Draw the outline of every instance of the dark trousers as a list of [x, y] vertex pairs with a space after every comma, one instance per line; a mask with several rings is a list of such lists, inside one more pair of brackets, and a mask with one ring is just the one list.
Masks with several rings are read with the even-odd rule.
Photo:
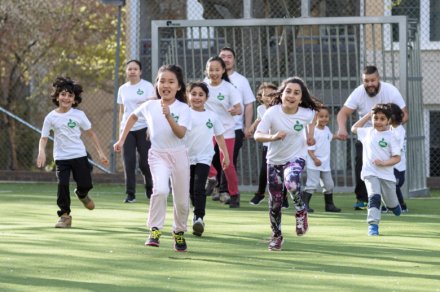
[[396, 180], [396, 192], [399, 203], [402, 208], [402, 209], [406, 209], [406, 205], [404, 201], [404, 199], [401, 188], [403, 185], [405, 181], [405, 171], [399, 171], [396, 169], [394, 169], [394, 173]]
[[263, 146], [262, 149], [262, 154], [261, 158], [262, 160], [259, 175], [259, 182], [257, 194], [264, 194], [266, 190], [267, 182], [267, 164], [266, 157], [268, 148], [267, 146]]
[[205, 186], [208, 176], [210, 165], [198, 163], [195, 165], [190, 165], [190, 197], [192, 205], [194, 208], [194, 217], [203, 219], [205, 215], [206, 203]]
[[151, 142], [147, 138], [147, 127], [139, 130], [129, 132], [123, 146], [123, 156], [125, 176], [126, 194], [131, 196], [135, 196], [136, 190], [136, 162], [137, 158], [136, 149], [139, 156], [139, 167], [142, 173], [144, 179], [144, 183], [145, 189], [151, 191], [152, 187], [152, 178], [148, 162], [148, 152], [151, 146]]
[[363, 202], [368, 202], [368, 196], [365, 184], [363, 180], [361, 179], [362, 163], [363, 165], [362, 156], [363, 147], [361, 142], [356, 140], [355, 145], [355, 179], [356, 179], [355, 183], [356, 183], [354, 192], [355, 192], [357, 200]]
[[[235, 129], [235, 138], [234, 149], [233, 162], [236, 168], [238, 174], [238, 169], [237, 162], [239, 154], [239, 152], [243, 145], [244, 137], [244, 133], [241, 129], [237, 129], [236, 131]], [[218, 169], [216, 165], [213, 166], [217, 168], [217, 181], [220, 182], [219, 192], [228, 192], [228, 184], [224, 173], [222, 170], [220, 163], [218, 163]], [[219, 151], [217, 146], [216, 145], [217, 149], [216, 151]], [[214, 160], [212, 161], [216, 160], [214, 156]], [[217, 161], [219, 161], [218, 157]]]
[[56, 173], [58, 185], [57, 198], [57, 205], [61, 209], [57, 211], [58, 217], [65, 213], [70, 214], [71, 210], [70, 207], [71, 203], [69, 186], [70, 174], [72, 173], [74, 181], [76, 182], [76, 187], [77, 191], [83, 199], [93, 187], [92, 183], [91, 174], [91, 166], [86, 156], [67, 160], [55, 160], [56, 168]]

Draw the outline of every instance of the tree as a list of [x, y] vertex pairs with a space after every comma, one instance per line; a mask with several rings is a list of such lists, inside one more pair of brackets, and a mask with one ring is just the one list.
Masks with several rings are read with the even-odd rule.
[[[66, 1], [62, 0], [1, 0], [0, 5], [0, 106], [27, 120], [35, 120], [43, 110], [47, 111], [49, 99], [48, 86], [55, 76], [63, 74], [81, 77], [81, 83], [86, 86], [91, 85], [95, 88], [113, 91], [112, 84], [108, 82], [114, 69], [115, 39], [116, 23], [114, 7], [102, 5], [99, 1], [77, 0]], [[18, 143], [20, 135], [15, 121], [4, 114], [0, 127], [7, 130], [2, 132], [0, 146], [7, 149], [7, 169], [14, 170], [34, 162], [24, 161], [26, 155], [20, 155], [20, 151], [29, 151], [29, 149], [23, 150], [21, 146], [27, 144], [22, 141]]]

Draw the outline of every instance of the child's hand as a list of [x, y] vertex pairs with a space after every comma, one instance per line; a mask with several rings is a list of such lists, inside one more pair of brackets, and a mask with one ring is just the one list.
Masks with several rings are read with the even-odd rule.
[[37, 167], [40, 168], [44, 166], [45, 165], [46, 157], [45, 153], [40, 153], [37, 158]]
[[322, 162], [317, 158], [313, 159], [315, 166], [321, 166]]
[[277, 132], [276, 134], [272, 135], [272, 141], [283, 140], [286, 136], [287, 135], [286, 132], [282, 131]]
[[166, 117], [170, 116], [170, 110], [168, 105], [161, 100], [162, 110], [162, 111], [165, 116]]
[[376, 159], [374, 161], [373, 159], [373, 164], [377, 166], [384, 166], [384, 164], [382, 160]]
[[230, 115], [234, 116], [239, 114], [240, 112], [240, 108], [238, 107], [239, 108], [233, 107], [232, 107], [227, 110], [230, 114]]
[[115, 152], [120, 152], [122, 151], [123, 143], [124, 142], [119, 141], [117, 142], [113, 145], [113, 148]]
[[101, 153], [102, 154], [99, 154], [101, 162], [105, 165], [107, 165], [105, 166], [109, 165], [109, 161], [105, 155]]
[[225, 170], [229, 167], [230, 161], [229, 162], [229, 157], [223, 157], [222, 165], [222, 169]]
[[316, 143], [314, 138], [312, 137], [308, 138], [307, 139], [307, 144], [308, 146], [312, 146], [316, 144], [314, 143]]

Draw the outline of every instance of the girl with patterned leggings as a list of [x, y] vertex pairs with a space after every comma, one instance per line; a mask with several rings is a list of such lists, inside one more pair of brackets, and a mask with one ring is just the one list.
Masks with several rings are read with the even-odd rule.
[[288, 191], [293, 200], [296, 213], [296, 232], [298, 236], [304, 235], [308, 230], [307, 211], [299, 194], [300, 190], [301, 173], [303, 172], [306, 163], [307, 147], [314, 144], [313, 137], [317, 106], [313, 100], [303, 80], [297, 77], [292, 77], [283, 81], [274, 98], [271, 106], [266, 112], [258, 126], [254, 135], [255, 140], [259, 142], [270, 142], [268, 147], [267, 160], [269, 195], [269, 213], [272, 235], [268, 248], [273, 251], [281, 250], [283, 239], [281, 228], [282, 193], [284, 188]]

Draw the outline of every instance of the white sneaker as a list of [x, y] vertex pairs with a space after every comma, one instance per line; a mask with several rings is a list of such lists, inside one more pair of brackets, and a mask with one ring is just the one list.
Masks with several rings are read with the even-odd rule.
[[197, 220], [193, 220], [193, 234], [197, 236], [202, 236], [202, 234], [204, 231], [204, 223], [202, 219], [203, 218], [198, 218]]

